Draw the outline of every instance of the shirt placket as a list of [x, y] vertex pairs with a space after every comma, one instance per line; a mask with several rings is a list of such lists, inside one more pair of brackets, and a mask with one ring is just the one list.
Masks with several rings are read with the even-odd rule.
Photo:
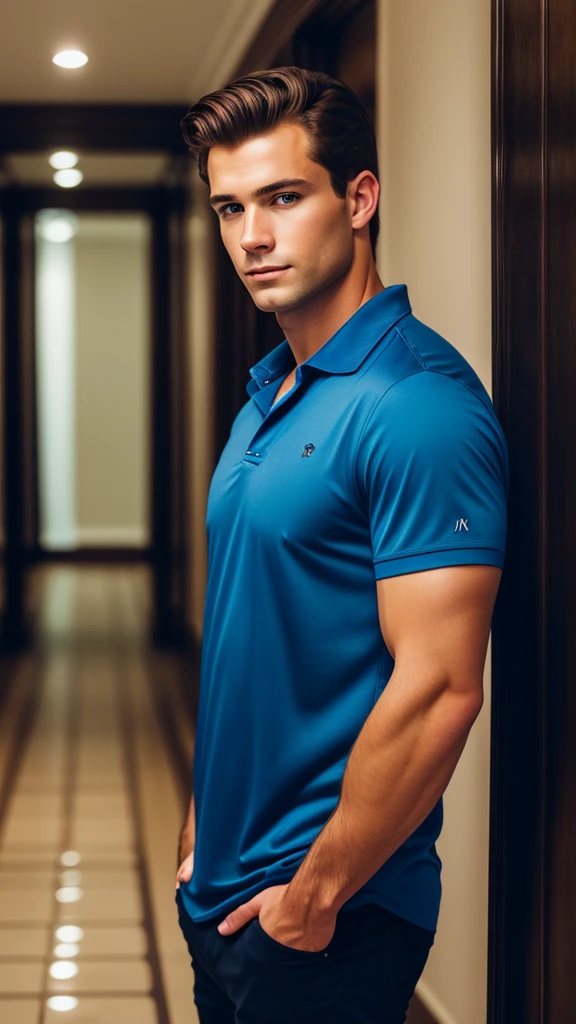
[[264, 415], [263, 419], [252, 438], [250, 444], [243, 457], [243, 461], [258, 465], [263, 461], [274, 439], [275, 429], [279, 421], [279, 414], [285, 411], [285, 406], [289, 399], [293, 401], [302, 381], [301, 368], [297, 366], [295, 384], [278, 402], [272, 404], [272, 400], [277, 390], [273, 386], [274, 380], [282, 377], [282, 372], [275, 378], [265, 376], [261, 381], [261, 389], [255, 396], [256, 403]]

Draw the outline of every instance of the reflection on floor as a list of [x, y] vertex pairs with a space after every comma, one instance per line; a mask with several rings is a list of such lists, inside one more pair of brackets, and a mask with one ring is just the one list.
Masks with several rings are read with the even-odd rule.
[[[177, 924], [174, 902], [175, 849], [182, 818], [184, 796], [158, 712], [154, 674], [167, 668], [161, 654], [150, 656], [145, 640], [149, 580], [145, 566], [104, 567], [57, 565], [34, 570], [34, 605], [41, 638], [36, 650], [16, 659], [16, 678], [0, 720], [0, 1018], [3, 1024], [50, 1024], [62, 1020], [97, 1024], [194, 1024], [198, 1020], [192, 997], [192, 968]], [[176, 715], [182, 729], [187, 716]], [[184, 738], [192, 751], [193, 735]]]

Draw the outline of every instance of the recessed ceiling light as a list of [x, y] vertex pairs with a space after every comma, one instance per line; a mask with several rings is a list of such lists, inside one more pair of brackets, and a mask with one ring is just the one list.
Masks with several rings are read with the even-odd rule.
[[54, 63], [61, 67], [68, 68], [77, 68], [86, 64], [88, 60], [88, 56], [81, 51], [77, 50], [65, 50], [56, 54], [52, 59]]
[[59, 151], [54, 153], [48, 158], [50, 166], [57, 170], [64, 169], [69, 169], [75, 167], [78, 162], [78, 155], [70, 151]]
[[79, 170], [75, 168], [70, 169], [65, 169], [56, 171], [53, 176], [53, 179], [56, 184], [62, 187], [68, 188], [77, 186], [83, 179], [83, 173]]

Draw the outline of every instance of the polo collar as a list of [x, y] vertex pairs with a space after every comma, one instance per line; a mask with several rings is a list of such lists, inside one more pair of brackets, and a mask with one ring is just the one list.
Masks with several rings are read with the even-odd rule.
[[[398, 284], [387, 287], [360, 306], [356, 311], [301, 367], [309, 366], [332, 374], [342, 374], [356, 371], [365, 358], [386, 333], [401, 319], [412, 311], [406, 284]], [[245, 387], [250, 395], [255, 393], [255, 385], [260, 389], [282, 374], [287, 374], [295, 365], [295, 360], [287, 338], [269, 352], [262, 361], [254, 365], [249, 371], [251, 379]]]

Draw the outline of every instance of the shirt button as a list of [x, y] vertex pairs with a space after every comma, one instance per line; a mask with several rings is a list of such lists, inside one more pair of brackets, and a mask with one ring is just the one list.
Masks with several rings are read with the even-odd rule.
[[247, 450], [246, 453], [247, 454], [249, 455], [253, 453], [249, 450]]
[[265, 379], [263, 382], [264, 385], [268, 384], [270, 381], [270, 379]]

